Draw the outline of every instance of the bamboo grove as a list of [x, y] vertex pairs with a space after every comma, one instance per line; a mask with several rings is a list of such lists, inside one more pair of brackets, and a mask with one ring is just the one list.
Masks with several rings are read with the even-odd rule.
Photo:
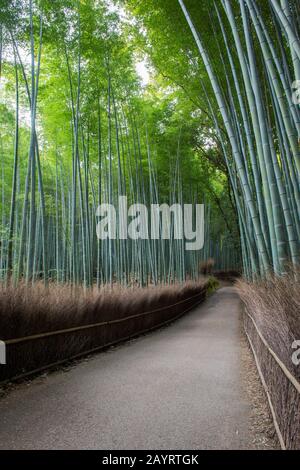
[[[6, 1], [1, 8], [1, 133], [0, 138], [1, 160], [1, 247], [0, 258], [1, 278], [5, 283], [22, 278], [31, 283], [42, 278], [47, 285], [49, 280], [66, 283], [83, 283], [85, 287], [117, 282], [124, 284], [168, 283], [198, 277], [200, 260], [215, 257], [219, 270], [239, 266], [239, 251], [226, 233], [217, 240], [211, 240], [211, 231], [214, 223], [209, 198], [205, 211], [205, 248], [198, 252], [186, 252], [182, 240], [98, 240], [96, 236], [96, 208], [104, 202], [116, 205], [119, 195], [127, 196], [130, 203], [159, 204], [166, 201], [170, 204], [203, 202], [206, 197], [196, 183], [184, 177], [182, 167], [183, 153], [180, 129], [173, 140], [174, 154], [170, 149], [168, 161], [161, 161], [154, 136], [153, 125], [149, 104], [144, 104], [133, 62], [133, 54], [124, 39], [117, 15], [109, 10], [105, 2], [45, 1], [26, 0], [13, 2]], [[169, 178], [169, 184], [165, 184], [162, 166]]]
[[[199, 15], [193, 2], [178, 0], [179, 4], [193, 36], [209, 82], [202, 83], [199, 87], [206, 97], [207, 103], [227, 165], [234, 194], [240, 227], [244, 269], [248, 277], [265, 274], [274, 270], [278, 275], [286, 272], [287, 266], [298, 266], [300, 259], [300, 126], [299, 80], [300, 76], [300, 8], [298, 0], [270, 0], [263, 2], [252, 0], [225, 0], [209, 2], [211, 12], [205, 11], [210, 18], [211, 33], [209, 42], [202, 30]], [[216, 72], [216, 62], [220, 66]]]

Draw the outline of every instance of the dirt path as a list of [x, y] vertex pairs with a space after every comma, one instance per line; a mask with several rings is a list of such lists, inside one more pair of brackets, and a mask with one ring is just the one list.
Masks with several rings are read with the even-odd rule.
[[[0, 449], [204, 449], [247, 449], [256, 447], [269, 448], [272, 444], [267, 439], [257, 439], [256, 431], [253, 427], [253, 417], [259, 420], [260, 411], [253, 409], [251, 396], [246, 391], [243, 366], [248, 368], [250, 357], [241, 338], [240, 311], [240, 302], [233, 287], [224, 287], [191, 313], [168, 327], [83, 361], [67, 372], [61, 371], [19, 386], [0, 400]], [[261, 420], [268, 419], [267, 415], [261, 415]]]

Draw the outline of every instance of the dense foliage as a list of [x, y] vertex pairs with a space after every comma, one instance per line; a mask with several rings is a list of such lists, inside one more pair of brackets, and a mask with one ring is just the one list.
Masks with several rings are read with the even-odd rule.
[[250, 276], [257, 274], [263, 275], [273, 270], [278, 274], [284, 273], [288, 264], [299, 265], [300, 253], [299, 242], [300, 238], [299, 223], [300, 217], [299, 180], [300, 174], [299, 123], [300, 111], [297, 91], [300, 77], [299, 2], [295, 0], [272, 0], [261, 2], [254, 0], [193, 1], [189, 0], [175, 2], [171, 0], [139, 2], [134, 0], [126, 0], [126, 4], [138, 19], [139, 43], [148, 50], [161, 73], [168, 77], [184, 89], [199, 110], [201, 119], [207, 118], [220, 148], [221, 160], [226, 164], [238, 214], [245, 272]]
[[[0, 131], [1, 167], [1, 277], [5, 279], [25, 277], [29, 281], [40, 277], [67, 282], [82, 282], [86, 285], [117, 281], [129, 283], [134, 279], [139, 283], [182, 280], [188, 276], [197, 277], [199, 261], [214, 255], [220, 268], [233, 267], [239, 263], [239, 240], [232, 192], [229, 188], [227, 170], [207, 116], [183, 87], [160, 73], [159, 65], [138, 40], [137, 20], [124, 8], [105, 1], [45, 0], [15, 0], [1, 2], [0, 16], [1, 26], [1, 110]], [[204, 251], [186, 253], [182, 242], [176, 240], [156, 242], [138, 240], [130, 243], [120, 240], [99, 242], [96, 237], [96, 207], [103, 202], [116, 203], [118, 195], [127, 195], [130, 201], [146, 203], [179, 202], [206, 203], [206, 239]], [[152, 64], [150, 83], [143, 84], [137, 70], [137, 63], [146, 57]], [[182, 60], [187, 66], [189, 59], [184, 56]]]

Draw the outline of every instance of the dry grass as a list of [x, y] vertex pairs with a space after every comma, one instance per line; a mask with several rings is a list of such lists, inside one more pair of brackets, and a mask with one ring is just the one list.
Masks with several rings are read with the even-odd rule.
[[[300, 376], [300, 367], [293, 364], [292, 359], [293, 350], [292, 345], [295, 339], [300, 339], [300, 304], [299, 273], [290, 273], [282, 277], [272, 276], [265, 280], [253, 283], [238, 281], [237, 286], [249, 312], [269, 345], [276, 354], [295, 377], [299, 380]], [[262, 341], [249, 317], [245, 313], [244, 318], [244, 326], [257, 356], [260, 368], [268, 389], [275, 412], [277, 422], [287, 449], [300, 449], [300, 396], [297, 390], [266, 347]]]
[[291, 272], [283, 277], [278, 277], [274, 275], [265, 280], [252, 283], [243, 280], [239, 280], [236, 285], [245, 304], [248, 310], [254, 318], [258, 327], [272, 348], [278, 356], [295, 375], [300, 379], [300, 368], [293, 365], [291, 358], [294, 351], [291, 346], [293, 342], [300, 339], [300, 292], [299, 273]]
[[[165, 321], [171, 320], [185, 310], [204, 299], [208, 291], [214, 287], [214, 281], [204, 280], [198, 283], [189, 282], [184, 285], [178, 285], [142, 288], [123, 288], [117, 285], [112, 288], [94, 289], [85, 292], [80, 287], [75, 290], [68, 286], [51, 285], [47, 290], [43, 285], [38, 283], [29, 288], [21, 284], [16, 288], [0, 288], [0, 336], [1, 340], [13, 339], [85, 325], [119, 319], [145, 312], [159, 309], [158, 312], [119, 323], [90, 329], [7, 346], [7, 365], [0, 368], [0, 381], [12, 376], [41, 367], [86, 351], [136, 334], [141, 331], [152, 328]], [[165, 310], [159, 310], [163, 307], [182, 301], [188, 301]], [[186, 300], [197, 294], [201, 294], [196, 299]]]

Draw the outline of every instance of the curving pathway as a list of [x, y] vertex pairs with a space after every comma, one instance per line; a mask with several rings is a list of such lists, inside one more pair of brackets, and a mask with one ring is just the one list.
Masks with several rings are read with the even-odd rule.
[[251, 449], [250, 422], [250, 404], [241, 384], [240, 300], [233, 287], [226, 287], [219, 290], [202, 305], [168, 327], [94, 356], [77, 364], [67, 372], [62, 370], [20, 386], [0, 400], [0, 449], [206, 449]]

